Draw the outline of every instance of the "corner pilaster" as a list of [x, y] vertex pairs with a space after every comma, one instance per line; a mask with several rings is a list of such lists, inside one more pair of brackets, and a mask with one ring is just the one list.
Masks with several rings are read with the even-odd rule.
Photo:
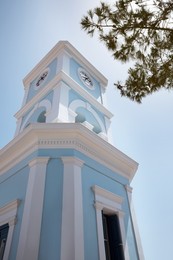
[[62, 157], [62, 159], [64, 166], [63, 194], [62, 220], [61, 244], [61, 260], [84, 260], [84, 241], [83, 220], [83, 208], [82, 189], [81, 170], [84, 162], [78, 158], [70, 157]]
[[28, 182], [25, 200], [23, 215], [20, 233], [18, 248], [17, 255], [16, 259], [21, 260], [38, 260], [39, 246], [40, 236], [43, 205], [45, 182], [47, 164], [49, 159], [48, 157], [38, 157], [31, 161], [29, 164], [30, 169]]
[[138, 225], [137, 224], [136, 217], [133, 204], [132, 197], [132, 187], [131, 187], [128, 185], [125, 186], [125, 187], [127, 194], [127, 195], [130, 211], [132, 221], [132, 225], [134, 233], [136, 243], [137, 251], [138, 255], [140, 260], [145, 260], [142, 247], [141, 241], [139, 233]]

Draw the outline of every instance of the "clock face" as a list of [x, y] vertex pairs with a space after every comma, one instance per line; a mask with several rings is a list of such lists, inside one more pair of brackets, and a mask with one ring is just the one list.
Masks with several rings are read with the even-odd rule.
[[47, 68], [46, 70], [42, 72], [40, 76], [39, 75], [38, 79], [36, 83], [36, 86], [37, 88], [41, 86], [39, 85], [42, 85], [44, 81], [45, 82], [46, 79], [48, 75], [49, 71]]
[[88, 88], [93, 89], [94, 87], [93, 82], [89, 74], [90, 73], [88, 73], [84, 70], [81, 68], [79, 68], [78, 73], [80, 77], [80, 78], [83, 82]]

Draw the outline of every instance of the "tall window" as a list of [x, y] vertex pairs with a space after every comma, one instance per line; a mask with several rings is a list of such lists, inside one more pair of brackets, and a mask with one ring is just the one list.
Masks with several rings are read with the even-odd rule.
[[103, 227], [104, 238], [105, 250], [106, 260], [125, 260], [124, 256], [123, 247], [120, 229], [118, 216], [116, 214], [112, 215], [110, 215], [104, 214], [102, 211]]
[[7, 239], [9, 227], [9, 225], [7, 224], [0, 226], [0, 260], [3, 260], [4, 253]]

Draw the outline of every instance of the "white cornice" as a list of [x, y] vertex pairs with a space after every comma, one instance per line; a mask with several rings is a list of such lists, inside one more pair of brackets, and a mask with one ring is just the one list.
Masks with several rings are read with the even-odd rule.
[[39, 149], [58, 149], [62, 148], [75, 149], [81, 152], [112, 170], [127, 178], [131, 181], [139, 165], [133, 160], [121, 152], [113, 146], [92, 132], [82, 125], [77, 123], [49, 123], [42, 124], [36, 123], [38, 124], [32, 124], [25, 129], [22, 133], [17, 136], [6, 146], [0, 150], [0, 176], [9, 169], [18, 163], [28, 155], [33, 152]]
[[20, 200], [16, 199], [17, 200], [12, 201], [4, 206], [2, 207], [0, 207], [0, 216], [8, 213], [14, 210], [16, 210], [20, 203]]
[[24, 79], [23, 81], [25, 88], [29, 87], [30, 82], [41, 73], [42, 70], [55, 58], [63, 51], [64, 51], [70, 54], [70, 56], [71, 56], [77, 59], [78, 62], [87, 69], [89, 73], [97, 78], [97, 80], [99, 80], [102, 85], [102, 86], [106, 87], [107, 83], [107, 79], [88, 61], [84, 57], [83, 55], [78, 52], [76, 48], [75, 48], [67, 41], [59, 41], [48, 53], [33, 69]]
[[38, 102], [39, 102], [41, 98], [42, 98], [55, 87], [55, 85], [59, 84], [61, 80], [62, 81], [63, 81], [70, 86], [74, 90], [78, 93], [94, 106], [96, 108], [105, 115], [109, 118], [112, 118], [113, 114], [110, 112], [100, 103], [90, 94], [76, 82], [68, 75], [62, 71], [58, 73], [53, 80], [48, 83], [46, 87], [45, 87], [41, 90], [24, 106], [15, 114], [15, 117], [18, 119], [24, 115], [29, 110]]

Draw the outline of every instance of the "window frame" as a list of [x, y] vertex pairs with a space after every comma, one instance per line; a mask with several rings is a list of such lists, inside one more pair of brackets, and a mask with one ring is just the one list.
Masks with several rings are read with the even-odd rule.
[[0, 259], [3, 260], [3, 258], [5, 250], [7, 240], [9, 229], [9, 224], [7, 223], [8, 224], [1, 225], [0, 228]]
[[0, 208], [0, 226], [7, 224], [9, 225], [9, 227], [6, 244], [4, 253], [3, 258], [3, 260], [8, 260], [9, 258], [10, 249], [13, 235], [14, 229], [14, 227], [17, 221], [17, 210], [20, 202], [21, 201], [17, 199], [13, 201], [12, 201], [5, 205], [1, 207]]
[[96, 216], [97, 226], [98, 238], [99, 256], [99, 260], [106, 260], [105, 250], [104, 239], [103, 229], [102, 212], [105, 214], [111, 215], [116, 214], [118, 217], [120, 228], [122, 240], [124, 255], [124, 256], [126, 260], [130, 260], [128, 247], [126, 237], [125, 230], [124, 217], [124, 213], [122, 209], [123, 198], [96, 185], [92, 186], [92, 188], [95, 195], [95, 201], [94, 205], [96, 210]]

